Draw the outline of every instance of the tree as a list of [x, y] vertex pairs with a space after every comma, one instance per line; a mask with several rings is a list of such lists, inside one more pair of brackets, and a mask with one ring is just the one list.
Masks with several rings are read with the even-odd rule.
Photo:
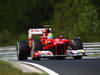
[[[65, 2], [63, 3], [57, 4], [55, 10], [54, 19], [53, 24], [54, 22], [54, 26], [53, 28], [57, 34], [62, 34], [66, 36], [67, 37], [72, 38], [80, 36], [84, 41], [91, 41], [96, 40], [97, 35], [98, 37], [97, 33], [98, 35], [97, 29], [98, 31], [99, 24], [97, 12], [96, 10], [97, 10], [95, 6], [92, 4], [91, 0], [65, 0]], [[93, 36], [94, 35], [96, 36]]]

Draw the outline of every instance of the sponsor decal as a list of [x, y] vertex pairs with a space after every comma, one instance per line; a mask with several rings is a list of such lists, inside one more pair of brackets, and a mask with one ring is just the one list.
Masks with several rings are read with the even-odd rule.
[[31, 32], [45, 32], [45, 29], [31, 29]]
[[39, 54], [43, 56], [43, 55], [46, 56], [50, 56], [54, 54], [50, 51], [39, 51]]

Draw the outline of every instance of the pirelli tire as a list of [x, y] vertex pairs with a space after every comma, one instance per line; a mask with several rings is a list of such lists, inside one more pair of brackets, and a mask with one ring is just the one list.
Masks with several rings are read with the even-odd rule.
[[[76, 50], [83, 49], [83, 45], [81, 39], [79, 38], [77, 38], [73, 40], [73, 49]], [[72, 58], [77, 59], [82, 59], [83, 56], [75, 56]]]
[[27, 59], [30, 54], [30, 50], [26, 41], [21, 41], [17, 42], [17, 56], [19, 61], [22, 60], [27, 60]]
[[83, 45], [81, 39], [77, 38], [73, 40], [73, 48], [74, 50], [83, 49]]

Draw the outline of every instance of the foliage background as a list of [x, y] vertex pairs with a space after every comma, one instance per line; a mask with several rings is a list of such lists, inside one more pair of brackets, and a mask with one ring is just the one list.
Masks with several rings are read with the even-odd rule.
[[56, 36], [59, 35], [63, 35], [67, 38], [71, 38], [72, 39], [76, 37], [81, 37], [82, 41], [85, 42], [99, 42], [100, 40], [100, 20], [100, 1], [98, 0], [0, 0], [0, 45], [12, 45], [16, 44], [16, 41], [27, 38], [27, 31], [30, 27], [31, 28], [43, 27], [43, 24], [50, 24]]

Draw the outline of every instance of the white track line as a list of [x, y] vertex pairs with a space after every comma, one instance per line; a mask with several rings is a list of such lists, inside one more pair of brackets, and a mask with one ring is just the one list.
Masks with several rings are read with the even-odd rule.
[[27, 62], [23, 62], [21, 63], [26, 64], [34, 66], [46, 72], [50, 75], [59, 75], [59, 74], [55, 72], [50, 69], [47, 68], [41, 65], [34, 63]]

